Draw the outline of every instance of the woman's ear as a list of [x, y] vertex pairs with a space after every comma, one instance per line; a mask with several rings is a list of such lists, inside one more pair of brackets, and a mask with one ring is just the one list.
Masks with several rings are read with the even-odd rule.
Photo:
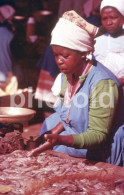
[[92, 60], [92, 52], [91, 51], [86, 54], [86, 59], [87, 61]]
[[81, 58], [82, 60], [87, 58], [85, 57], [87, 56], [89, 52], [84, 52], [83, 54], [82, 52]]
[[86, 56], [84, 55], [82, 55], [81, 58], [82, 59], [86, 58]]

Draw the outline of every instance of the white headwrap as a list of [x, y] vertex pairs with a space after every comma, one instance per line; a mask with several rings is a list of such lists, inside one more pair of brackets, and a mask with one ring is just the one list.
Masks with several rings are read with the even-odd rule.
[[104, 8], [104, 7], [109, 6], [116, 8], [124, 17], [124, 0], [104, 0], [101, 2], [100, 11]]
[[8, 5], [4, 5], [0, 7], [0, 22], [2, 23], [6, 20], [7, 20], [13, 16], [14, 16], [15, 12], [15, 10], [12, 6]]
[[[81, 25], [76, 25], [76, 22], [80, 24], [80, 21], [81, 21], [84, 19], [80, 17], [80, 20], [77, 18], [77, 14], [74, 21], [69, 21], [69, 20], [64, 18], [60, 18], [52, 32], [51, 45], [57, 45], [65, 47], [71, 49], [83, 52], [92, 51], [93, 51], [93, 47], [94, 43], [93, 38], [87, 31], [80, 27], [79, 26]], [[72, 19], [75, 15], [75, 12], [73, 11], [70, 13], [73, 15]]]

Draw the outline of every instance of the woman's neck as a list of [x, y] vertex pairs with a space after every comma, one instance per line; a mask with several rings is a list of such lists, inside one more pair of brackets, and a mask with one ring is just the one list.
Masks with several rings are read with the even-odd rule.
[[79, 80], [79, 76], [81, 76], [87, 64], [86, 60], [83, 64], [84, 65], [80, 67], [77, 71], [77, 72], [70, 74], [67, 75], [67, 79], [70, 85], [74, 86]]
[[111, 34], [110, 33], [111, 37], [116, 38], [120, 36], [123, 36], [124, 34], [124, 29], [121, 29], [121, 30], [115, 33]]
[[72, 75], [67, 75], [67, 77], [69, 84], [73, 86], [78, 82], [80, 74], [74, 75], [76, 74], [70, 74]]

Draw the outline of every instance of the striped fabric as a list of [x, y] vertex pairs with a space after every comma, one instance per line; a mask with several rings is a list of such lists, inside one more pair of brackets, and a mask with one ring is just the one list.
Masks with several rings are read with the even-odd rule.
[[53, 93], [52, 93], [51, 89], [54, 82], [54, 78], [49, 74], [51, 73], [45, 70], [41, 70], [40, 73], [40, 74], [36, 90], [35, 94], [35, 98], [39, 100], [49, 102], [54, 103], [55, 100], [54, 99]]

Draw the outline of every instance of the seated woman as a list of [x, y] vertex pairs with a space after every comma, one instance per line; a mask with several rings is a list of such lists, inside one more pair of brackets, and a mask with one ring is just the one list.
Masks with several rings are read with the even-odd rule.
[[122, 0], [117, 0], [119, 1], [113, 0], [103, 0], [101, 4], [100, 10], [101, 14], [101, 20], [102, 24], [105, 29], [107, 33], [106, 33], [103, 35], [96, 38], [95, 49], [94, 55], [96, 60], [100, 62], [114, 73], [118, 78], [120, 82], [124, 85], [124, 31], [123, 27], [124, 21], [124, 1]]
[[[94, 39], [84, 28], [84, 20], [77, 14], [73, 11], [63, 13], [65, 14], [59, 20], [52, 32], [51, 44], [56, 61], [61, 73], [61, 90], [58, 95], [58, 99], [54, 107], [55, 113], [49, 116], [42, 125], [41, 134], [46, 133], [45, 137], [46, 141], [43, 145], [29, 152], [29, 156], [31, 156], [46, 149], [53, 147], [54, 150], [60, 152], [76, 157], [88, 158], [94, 160], [103, 161], [122, 166], [124, 161], [123, 157], [124, 145], [124, 115], [120, 112], [124, 112], [124, 109], [121, 110], [122, 106], [121, 97], [121, 87], [117, 79], [112, 72], [111, 72], [99, 62], [90, 60], [86, 57], [94, 50]], [[121, 103], [121, 107], [119, 107], [119, 103]], [[118, 114], [117, 109], [120, 109]], [[51, 134], [46, 134], [51, 132]]]

